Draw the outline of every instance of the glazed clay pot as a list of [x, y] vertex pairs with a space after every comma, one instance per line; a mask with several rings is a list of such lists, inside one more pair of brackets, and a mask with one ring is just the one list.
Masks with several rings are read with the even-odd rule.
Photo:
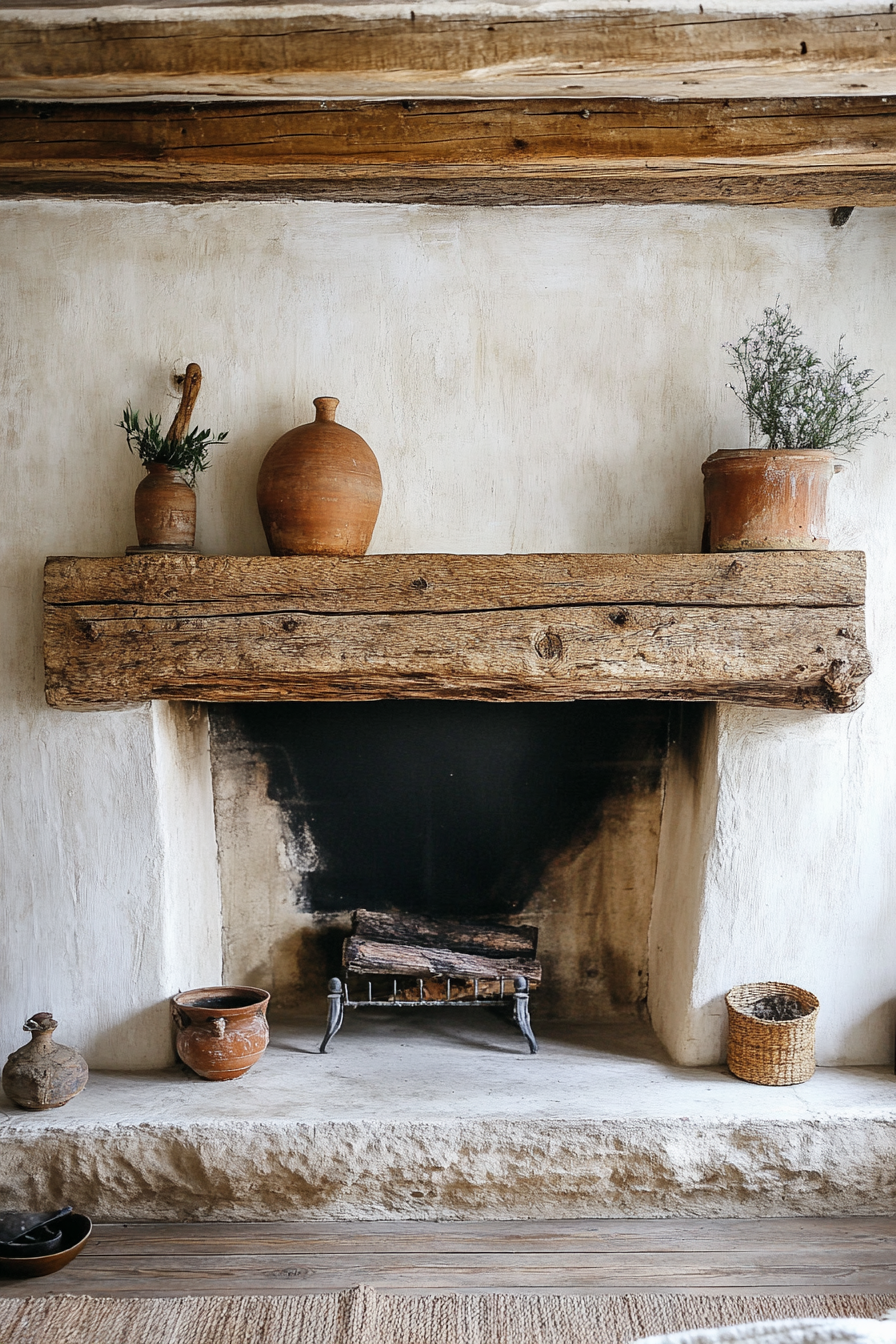
[[826, 513], [827, 488], [834, 474], [844, 467], [829, 450], [773, 450], [748, 449], [716, 451], [702, 464], [709, 548], [711, 552], [779, 550], [828, 549]]
[[31, 1110], [44, 1110], [63, 1106], [83, 1089], [88, 1080], [88, 1066], [78, 1051], [53, 1041], [53, 1032], [58, 1025], [49, 1012], [33, 1014], [22, 1028], [32, 1033], [31, 1042], [10, 1055], [2, 1071], [2, 1087], [8, 1098], [20, 1107]]
[[194, 489], [185, 483], [176, 470], [162, 463], [148, 464], [147, 474], [138, 486], [135, 495], [135, 519], [140, 547], [148, 548], [189, 550], [194, 546], [196, 523], [196, 498]]
[[272, 555], [304, 554], [362, 556], [370, 544], [382, 497], [382, 482], [377, 460], [361, 436], [334, 421], [338, 398], [318, 397], [314, 401], [316, 420], [296, 428], [283, 435], [268, 452], [260, 469], [257, 488], [258, 507]]
[[243, 1075], [258, 1061], [268, 1044], [269, 1034], [266, 1013], [270, 997], [268, 992], [252, 987], [239, 986], [203, 988], [178, 994], [172, 998], [172, 1013], [177, 1027], [176, 1048], [180, 1059], [201, 1077], [215, 1081], [235, 1079]]

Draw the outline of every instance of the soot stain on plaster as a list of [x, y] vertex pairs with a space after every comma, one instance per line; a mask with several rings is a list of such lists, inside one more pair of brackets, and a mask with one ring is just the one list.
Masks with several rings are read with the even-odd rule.
[[678, 756], [684, 765], [692, 782], [697, 785], [703, 760], [707, 722], [710, 716], [716, 713], [717, 708], [714, 704], [686, 702], [669, 705], [669, 727], [668, 750]]
[[559, 704], [496, 704], [443, 701], [384, 701], [363, 703], [253, 704], [215, 710], [215, 733], [233, 736], [266, 767], [268, 795], [286, 817], [293, 842], [296, 906], [324, 915], [364, 907], [457, 918], [513, 916], [524, 908], [549, 867], [561, 856], [584, 849], [600, 831], [606, 805], [623, 795], [658, 790], [668, 737], [669, 707], [647, 702], [575, 702]]

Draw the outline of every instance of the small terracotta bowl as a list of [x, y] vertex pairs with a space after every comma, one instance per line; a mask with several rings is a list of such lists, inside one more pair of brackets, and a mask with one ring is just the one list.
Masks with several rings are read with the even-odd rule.
[[61, 1229], [62, 1235], [59, 1248], [53, 1252], [29, 1256], [0, 1256], [0, 1275], [7, 1277], [26, 1278], [45, 1276], [61, 1269], [78, 1255], [91, 1235], [92, 1225], [90, 1218], [83, 1214], [71, 1213], [56, 1221], [55, 1226]]
[[177, 1028], [176, 1049], [181, 1061], [201, 1077], [213, 1081], [226, 1081], [241, 1077], [260, 1059], [268, 1043], [269, 1035], [266, 1012], [270, 997], [269, 991], [248, 986], [218, 986], [179, 993], [172, 998], [172, 1014]]

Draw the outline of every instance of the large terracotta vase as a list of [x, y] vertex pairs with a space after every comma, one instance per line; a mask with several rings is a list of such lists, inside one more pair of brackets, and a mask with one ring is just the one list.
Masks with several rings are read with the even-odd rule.
[[139, 546], [145, 548], [190, 550], [194, 545], [196, 525], [196, 498], [194, 489], [185, 483], [176, 470], [162, 463], [155, 462], [148, 465], [147, 474], [138, 486], [135, 495], [135, 517]]
[[777, 550], [828, 549], [826, 507], [828, 484], [843, 466], [829, 450], [774, 450], [749, 449], [716, 451], [702, 464], [709, 550], [715, 552]]
[[44, 1110], [63, 1106], [81, 1091], [88, 1081], [88, 1066], [78, 1050], [53, 1042], [53, 1033], [58, 1024], [49, 1012], [38, 1012], [26, 1022], [23, 1029], [32, 1033], [32, 1039], [29, 1043], [9, 1056], [2, 1073], [2, 1087], [7, 1096], [18, 1106], [32, 1110]]
[[258, 506], [270, 549], [273, 555], [364, 555], [370, 543], [382, 496], [382, 482], [377, 460], [368, 445], [359, 435], [334, 420], [338, 399], [334, 397], [315, 398], [316, 420], [285, 433], [268, 451], [260, 470], [257, 489]]
[[180, 1059], [199, 1076], [214, 1081], [230, 1080], [243, 1076], [258, 1060], [268, 1045], [269, 1033], [266, 1015], [270, 994], [253, 986], [203, 988], [178, 994], [172, 998], [172, 1013], [177, 1028], [176, 1047]]

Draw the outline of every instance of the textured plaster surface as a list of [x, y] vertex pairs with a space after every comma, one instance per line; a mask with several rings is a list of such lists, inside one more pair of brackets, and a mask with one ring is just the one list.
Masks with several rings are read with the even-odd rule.
[[[36, 693], [15, 712], [10, 707], [9, 689], [22, 687], [22, 663], [0, 697], [0, 816], [3, 900], [0, 904], [0, 1048], [4, 1057], [29, 1039], [20, 1027], [34, 1011], [53, 1010], [60, 1023], [58, 1040], [81, 1049], [91, 1065], [114, 1068], [161, 1067], [171, 1060], [167, 997], [172, 991], [220, 979], [220, 915], [205, 715], [160, 703], [120, 713], [58, 715], [42, 707]], [[23, 662], [36, 683], [32, 646], [22, 640]], [[35, 556], [31, 578], [40, 575], [40, 562]]]
[[86, 1090], [62, 1111], [32, 1115], [0, 1107], [0, 1177], [7, 1202], [28, 1207], [69, 1201], [100, 1219], [509, 1218], [601, 1216], [757, 1216], [890, 1213], [896, 1196], [896, 1081], [883, 1069], [824, 1069], [798, 1088], [760, 1088], [738, 1081], [720, 1067], [689, 1069], [674, 1066], [644, 1027], [544, 1028], [539, 1055], [531, 1057], [511, 1024], [490, 1013], [461, 1009], [434, 1015], [402, 1010], [370, 1020], [354, 1014], [325, 1057], [316, 1052], [321, 1023], [302, 1020], [277, 1027], [269, 1051], [250, 1074], [232, 1083], [208, 1083], [176, 1070], [152, 1075], [93, 1074]]
[[[44, 707], [40, 655], [40, 567], [46, 554], [120, 554], [133, 539], [132, 495], [141, 473], [114, 426], [125, 402], [173, 416], [171, 372], [195, 358], [205, 372], [196, 423], [231, 431], [199, 487], [199, 547], [208, 552], [258, 554], [266, 549], [253, 498], [259, 462], [278, 435], [309, 418], [314, 395], [340, 395], [340, 418], [367, 438], [381, 462], [386, 491], [373, 551], [670, 551], [698, 549], [702, 522], [700, 462], [715, 449], [742, 446], [745, 433], [722, 347], [777, 297], [790, 303], [809, 340], [827, 353], [841, 336], [890, 385], [896, 365], [896, 210], [857, 210], [844, 229], [831, 229], [827, 212], [714, 207], [486, 209], [303, 203], [124, 204], [114, 202], [11, 201], [0, 203], [0, 307], [9, 336], [0, 368], [0, 418], [6, 510], [0, 541], [0, 778], [2, 815], [0, 1049], [17, 1047], [26, 1015], [44, 1007], [57, 1012], [61, 1039], [85, 1050], [93, 1065], [149, 1067], [168, 1054], [163, 1000], [180, 987], [222, 974], [214, 845], [199, 737], [181, 757], [168, 708], [76, 715]], [[706, 798], [718, 782], [713, 834], [666, 790], [667, 817], [684, 848], [667, 844], [661, 874], [665, 910], [652, 945], [659, 950], [682, 914], [672, 970], [658, 975], [650, 996], [661, 1033], [677, 1058], [692, 1063], [720, 1058], [723, 991], [746, 978], [791, 978], [820, 996], [819, 1059], [883, 1063], [892, 1057], [896, 971], [891, 937], [896, 921], [896, 618], [890, 590], [896, 559], [896, 482], [890, 438], [869, 441], [831, 488], [831, 544], [868, 550], [869, 641], [875, 665], [864, 709], [846, 718], [722, 708], [714, 757], [704, 758]], [[267, 912], [241, 911], [260, 943]]]

